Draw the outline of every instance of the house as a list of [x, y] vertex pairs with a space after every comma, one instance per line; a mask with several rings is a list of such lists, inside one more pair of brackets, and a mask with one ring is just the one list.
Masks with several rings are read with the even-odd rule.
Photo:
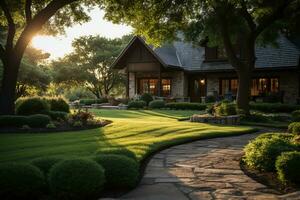
[[[217, 98], [224, 97], [229, 94], [233, 97], [237, 94], [238, 82], [237, 75], [233, 68], [228, 62], [225, 51], [219, 48], [197, 47], [190, 43], [179, 41], [164, 45], [158, 48], [154, 48], [146, 43], [141, 37], [135, 36], [117, 58], [113, 64], [114, 68], [119, 70], [127, 75], [127, 86], [126, 93], [128, 98], [132, 98], [138, 94], [149, 93], [155, 96], [170, 98], [181, 101], [201, 102], [205, 96], [213, 96]], [[300, 93], [299, 59], [300, 55], [300, 50], [298, 46], [284, 36], [280, 36], [277, 40], [277, 47], [272, 46], [256, 47], [256, 55], [257, 59], [252, 79], [251, 94], [252, 98], [261, 100], [262, 97], [278, 97], [283, 103], [296, 103]]]

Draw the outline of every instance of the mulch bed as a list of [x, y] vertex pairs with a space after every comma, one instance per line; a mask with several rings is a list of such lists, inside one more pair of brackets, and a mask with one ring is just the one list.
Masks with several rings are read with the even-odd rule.
[[240, 166], [242, 170], [246, 175], [250, 177], [256, 181], [273, 189], [283, 194], [291, 193], [292, 192], [299, 191], [300, 187], [300, 185], [297, 185], [289, 183], [290, 184], [285, 185], [281, 183], [277, 177], [277, 174], [273, 172], [262, 172], [258, 170], [252, 169], [251, 169], [248, 167], [246, 165], [242, 160], [240, 163]]
[[107, 120], [102, 120], [101, 123], [100, 123], [96, 125], [92, 125], [80, 127], [74, 127], [67, 124], [65, 124], [55, 128], [32, 128], [28, 129], [16, 128], [1, 128], [0, 130], [0, 134], [3, 133], [50, 133], [67, 132], [76, 131], [80, 131], [98, 128], [105, 126], [111, 123], [111, 121]]

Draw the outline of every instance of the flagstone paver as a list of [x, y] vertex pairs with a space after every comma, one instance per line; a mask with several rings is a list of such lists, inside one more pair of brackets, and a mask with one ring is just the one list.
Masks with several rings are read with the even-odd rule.
[[242, 149], [249, 141], [257, 136], [257, 134], [249, 134], [240, 136], [202, 140], [173, 147], [154, 155], [148, 164], [143, 178], [140, 184], [136, 189], [125, 195], [120, 199], [153, 200], [183, 200], [187, 199], [194, 200], [209, 199], [216, 200], [220, 199], [257, 200], [268, 200], [289, 199], [293, 200], [300, 199], [300, 191], [284, 195], [257, 182], [244, 174], [239, 165], [240, 159], [243, 153]]

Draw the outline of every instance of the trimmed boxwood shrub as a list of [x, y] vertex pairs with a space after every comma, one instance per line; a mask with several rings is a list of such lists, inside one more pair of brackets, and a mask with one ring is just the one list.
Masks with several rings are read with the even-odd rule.
[[92, 160], [82, 159], [76, 158], [78, 159], [73, 159], [62, 161], [54, 165], [51, 169], [49, 173], [49, 179], [50, 189], [54, 196], [58, 199], [79, 199], [77, 200], [86, 199], [96, 199], [100, 195], [104, 185], [105, 181], [104, 169], [98, 164]]
[[53, 111], [57, 111], [69, 113], [70, 112], [70, 108], [69, 105], [66, 100], [60, 97], [56, 97], [58, 98], [48, 98], [46, 99], [50, 105], [50, 110]]
[[295, 110], [297, 111], [293, 111], [292, 114], [292, 120], [295, 122], [299, 122], [300, 120], [300, 110]]
[[274, 135], [272, 136], [268, 135], [267, 137], [263, 137], [257, 138], [249, 143], [244, 149], [245, 155], [243, 160], [245, 161], [246, 165], [252, 168], [257, 169], [261, 171], [275, 171], [275, 161], [277, 157], [278, 156], [283, 152], [291, 151], [296, 150], [296, 146], [292, 145], [290, 141], [288, 139], [284, 138], [286, 136], [278, 136]]
[[39, 97], [33, 97], [31, 98], [25, 98], [21, 100], [19, 100], [19, 103], [16, 103], [16, 114], [19, 115], [29, 115], [45, 113], [49, 111], [50, 109], [50, 107], [46, 100]]
[[149, 103], [149, 108], [154, 109], [160, 109], [165, 107], [165, 102], [162, 100], [154, 100]]
[[101, 149], [97, 151], [97, 155], [103, 155], [103, 154], [105, 155], [109, 154], [126, 156], [135, 160], [137, 160], [137, 158], [135, 154], [131, 151], [125, 148], [111, 148], [109, 149]]
[[106, 98], [102, 98], [98, 99], [80, 99], [79, 102], [80, 104], [87, 105], [97, 104], [106, 103], [108, 102], [108, 99]]
[[250, 108], [251, 110], [255, 110], [264, 112], [269, 113], [274, 113], [283, 112], [288, 113], [292, 112], [296, 110], [300, 110], [300, 105], [285, 104], [279, 103], [250, 103]]
[[171, 103], [166, 103], [165, 107], [173, 110], [205, 110], [207, 106], [204, 104], [198, 103], [182, 102], [173, 102]]
[[45, 179], [42, 172], [38, 168], [33, 166], [29, 164], [24, 164], [11, 163], [7, 164], [0, 164], [0, 199], [12, 199], [10, 200], [19, 199], [38, 199], [41, 195], [43, 189], [45, 185]]
[[68, 114], [67, 112], [57, 111], [50, 111], [47, 113], [46, 114], [50, 116], [52, 120], [66, 120], [68, 115]]
[[300, 183], [300, 152], [299, 152], [293, 151], [295, 152], [285, 152], [278, 156], [276, 162], [276, 168], [278, 175], [278, 179], [284, 183], [289, 182]]
[[28, 116], [27, 121], [27, 122], [30, 127], [37, 128], [42, 128], [46, 127], [46, 125], [50, 123], [51, 120], [49, 116], [44, 114], [34, 114], [36, 115], [32, 115]]
[[107, 182], [107, 187], [110, 188], [133, 188], [137, 183], [139, 175], [139, 167], [138, 162], [134, 160], [125, 156], [110, 154], [112, 155], [101, 155], [97, 156], [93, 159], [102, 166], [103, 166], [105, 170], [105, 174]]
[[220, 105], [216, 106], [215, 107], [215, 111], [217, 115], [221, 116], [225, 116], [236, 115], [237, 113], [236, 104], [232, 103], [222, 102]]
[[128, 108], [131, 109], [142, 109], [147, 106], [146, 102], [144, 101], [138, 100], [140, 101], [130, 101], [128, 104]]
[[47, 177], [47, 175], [51, 168], [57, 163], [63, 160], [62, 158], [56, 157], [39, 157], [41, 158], [32, 159], [30, 163], [38, 168], [44, 173], [45, 177]]
[[6, 127], [4, 128], [9, 127], [21, 127], [27, 124], [27, 117], [25, 116], [9, 115], [3, 115], [1, 116], [0, 117], [0, 127]]
[[295, 134], [300, 134], [300, 122], [292, 122], [294, 123], [290, 123], [288, 127], [288, 132]]
[[152, 100], [153, 102], [153, 98], [152, 95], [148, 93], [145, 93], [141, 95], [140, 99], [141, 101], [145, 101], [147, 105], [147, 107]]

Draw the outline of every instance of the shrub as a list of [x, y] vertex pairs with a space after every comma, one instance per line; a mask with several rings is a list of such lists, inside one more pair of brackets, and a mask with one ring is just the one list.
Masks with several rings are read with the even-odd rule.
[[289, 140], [282, 138], [282, 136], [276, 136], [275, 135], [271, 136], [258, 138], [250, 142], [244, 149], [245, 155], [244, 160], [246, 164], [247, 165], [252, 168], [257, 169], [261, 171], [274, 171], [275, 169], [275, 163], [276, 157], [280, 155], [282, 152], [291, 151], [295, 150], [296, 147], [294, 145], [293, 146]]
[[295, 110], [297, 111], [293, 111], [292, 114], [292, 120], [295, 122], [299, 122], [300, 120], [300, 110]]
[[97, 104], [106, 103], [108, 102], [108, 99], [106, 98], [102, 98], [98, 99], [80, 99], [79, 102], [80, 104], [87, 105]]
[[290, 123], [288, 127], [288, 132], [295, 134], [300, 134], [300, 122], [292, 122], [294, 123]]
[[42, 128], [46, 127], [46, 125], [50, 123], [51, 120], [49, 116], [48, 115], [40, 114], [34, 114], [36, 115], [32, 115], [28, 116], [28, 117], [27, 121], [29, 126], [31, 127], [38, 128]]
[[243, 120], [253, 122], [258, 122], [262, 123], [266, 122], [264, 123], [270, 122], [270, 118], [266, 116], [259, 113], [251, 113], [251, 115], [246, 115], [241, 119]]
[[147, 105], [145, 101], [130, 101], [128, 104], [128, 108], [131, 109], [143, 109]]
[[182, 102], [174, 102], [170, 103], [166, 103], [165, 107], [173, 110], [204, 110], [206, 109], [206, 105], [204, 104], [198, 103]]
[[78, 159], [73, 159], [62, 161], [54, 165], [51, 169], [49, 173], [49, 179], [50, 189], [54, 195], [58, 199], [96, 199], [99, 195], [103, 187], [105, 180], [104, 169], [100, 165], [93, 161], [84, 159], [80, 159], [76, 158]]
[[50, 123], [46, 125], [46, 128], [49, 129], [55, 129], [56, 127], [57, 126], [53, 123]]
[[89, 120], [93, 120], [94, 119], [94, 115], [92, 113], [83, 111], [80, 111], [73, 113], [69, 115], [69, 120], [72, 122], [70, 123], [75, 122], [77, 121], [82, 123], [82, 125], [86, 125]]
[[30, 163], [34, 166], [35, 166], [41, 170], [45, 176], [46, 178], [47, 176], [47, 175], [50, 170], [54, 165], [55, 164], [63, 160], [62, 158], [56, 157], [39, 157], [41, 158], [32, 159]]
[[57, 111], [50, 111], [46, 113], [46, 114], [50, 116], [52, 120], [66, 120], [68, 115], [68, 114], [67, 112]]
[[33, 166], [29, 164], [21, 164], [12, 163], [8, 164], [4, 164], [0, 165], [0, 199], [38, 199], [41, 195], [43, 189], [45, 185], [45, 179], [42, 173], [38, 168]]
[[250, 103], [250, 108], [251, 110], [255, 110], [269, 113], [273, 113], [284, 112], [288, 113], [292, 112], [296, 110], [300, 110], [300, 106], [298, 105], [287, 104], [277, 103]]
[[108, 149], [101, 149], [97, 151], [97, 155], [100, 154], [100, 155], [104, 154], [104, 155], [108, 154], [119, 155], [126, 156], [135, 160], [137, 160], [136, 155], [131, 151], [125, 148], [112, 148]]
[[56, 97], [58, 98], [48, 98], [46, 99], [50, 105], [50, 110], [53, 111], [57, 111], [69, 113], [70, 112], [70, 108], [68, 102], [67, 104], [66, 100], [60, 97]]
[[8, 115], [7, 115], [4, 115], [0, 116], [0, 127], [21, 127], [27, 124], [27, 117], [25, 116]]
[[118, 155], [114, 155], [110, 154], [112, 155], [102, 155], [95, 157], [95, 161], [104, 167], [105, 171], [105, 174], [107, 182], [107, 187], [112, 188], [133, 188], [137, 183], [139, 175], [139, 167], [138, 163], [134, 160], [125, 156]]
[[279, 180], [283, 182], [284, 183], [289, 182], [300, 183], [300, 152], [293, 151], [295, 152], [285, 152], [278, 156], [276, 160], [276, 168], [278, 175]]
[[40, 114], [48, 112], [50, 109], [50, 107], [48, 103], [43, 99], [39, 97], [33, 97], [31, 98], [26, 98], [22, 100], [20, 100], [21, 102], [17, 104], [16, 109], [16, 114], [21, 115], [25, 115]]
[[148, 93], [145, 93], [141, 95], [140, 100], [146, 102], [147, 107], [152, 100], [153, 102], [153, 98], [152, 95]]
[[215, 111], [217, 115], [222, 116], [236, 115], [237, 113], [236, 104], [232, 103], [222, 102], [221, 104], [215, 107]]
[[206, 97], [205, 100], [206, 103], [212, 103], [216, 102], [216, 97], [212, 95], [210, 95]]
[[165, 107], [165, 102], [162, 100], [154, 100], [149, 103], [149, 107], [153, 109], [160, 109]]

